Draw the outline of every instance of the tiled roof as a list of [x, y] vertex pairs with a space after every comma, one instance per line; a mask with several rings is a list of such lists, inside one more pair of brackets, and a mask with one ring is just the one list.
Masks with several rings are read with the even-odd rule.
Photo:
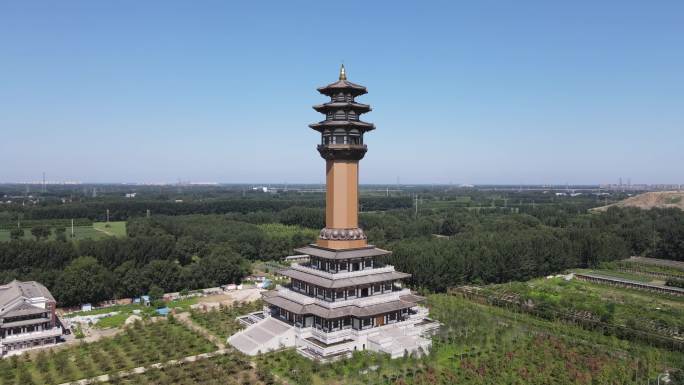
[[295, 249], [296, 252], [321, 258], [338, 260], [382, 256], [391, 254], [391, 252], [389, 251], [377, 248], [371, 245], [363, 248], [338, 250], [323, 248], [313, 244], [311, 245]]
[[319, 112], [325, 112], [330, 110], [345, 109], [350, 109], [359, 112], [366, 112], [371, 111], [371, 107], [367, 104], [358, 103], [356, 102], [349, 102], [336, 101], [327, 103], [313, 106], [314, 109]]
[[410, 277], [410, 274], [395, 271], [393, 272], [373, 273], [372, 270], [368, 270], [368, 274], [358, 276], [343, 278], [331, 279], [294, 269], [286, 269], [278, 271], [278, 273], [288, 277], [303, 281], [324, 288], [341, 288], [353, 286], [370, 284], [380, 282], [396, 280]]
[[0, 315], [10, 310], [7, 306], [11, 305], [12, 303], [22, 299], [29, 299], [41, 297], [45, 298], [48, 301], [55, 302], [54, 298], [46, 287], [39, 283], [34, 281], [29, 281], [23, 282], [16, 280], [14, 280], [4, 285], [0, 285]]
[[339, 80], [339, 81], [329, 84], [323, 87], [319, 87], [317, 90], [322, 94], [329, 95], [334, 92], [339, 91], [348, 91], [356, 95], [362, 95], [367, 93], [366, 87], [356, 84], [346, 80]]
[[395, 300], [383, 303], [365, 306], [351, 305], [329, 309], [316, 304], [311, 304], [303, 305], [281, 296], [276, 292], [264, 293], [264, 301], [268, 303], [279, 307], [296, 314], [311, 314], [328, 319], [337, 318], [347, 316], [362, 317], [366, 317], [412, 307], [416, 305], [416, 302], [412, 300], [411, 296], [402, 296], [399, 300]]

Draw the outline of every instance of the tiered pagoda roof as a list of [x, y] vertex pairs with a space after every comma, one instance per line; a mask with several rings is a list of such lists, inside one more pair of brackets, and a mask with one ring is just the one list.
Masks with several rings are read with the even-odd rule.
[[356, 102], [353, 98], [367, 93], [366, 87], [347, 81], [344, 66], [341, 67], [339, 80], [326, 86], [318, 88], [319, 92], [330, 97], [330, 102], [314, 106], [315, 110], [326, 115], [326, 120], [312, 124], [309, 127], [322, 133], [326, 129], [342, 127], [355, 128], [365, 132], [375, 129], [375, 127], [372, 123], [364, 122], [359, 119], [359, 115], [372, 111], [369, 105]]
[[339, 260], [372, 257], [377, 257], [390, 255], [391, 251], [378, 248], [372, 245], [369, 245], [365, 247], [352, 249], [330, 249], [314, 245], [310, 245], [303, 247], [294, 249], [295, 252], [326, 259]]
[[271, 304], [297, 314], [310, 314], [328, 319], [338, 318], [347, 316], [360, 317], [367, 317], [412, 307], [423, 301], [424, 297], [411, 294], [407, 294], [400, 296], [398, 300], [377, 303], [372, 305], [358, 304], [336, 307], [325, 307], [316, 302], [308, 303], [301, 303], [280, 295], [276, 292], [265, 292], [263, 296], [264, 301]]
[[398, 280], [408, 278], [411, 274], [396, 271], [382, 272], [374, 272], [371, 270], [362, 275], [340, 278], [331, 279], [312, 273], [310, 273], [295, 269], [284, 269], [277, 272], [279, 274], [324, 288], [341, 288], [378, 283], [382, 282]]
[[319, 87], [317, 90], [322, 94], [329, 96], [339, 92], [340, 90], [347, 91], [351, 92], [354, 96], [362, 95], [367, 93], [366, 87], [353, 83], [347, 80], [345, 68], [343, 64], [340, 69], [339, 80], [335, 82], [323, 87]]

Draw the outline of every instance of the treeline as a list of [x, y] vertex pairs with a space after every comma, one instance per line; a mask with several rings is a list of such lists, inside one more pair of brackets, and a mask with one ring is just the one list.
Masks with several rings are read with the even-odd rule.
[[61, 307], [90, 302], [97, 302], [109, 299], [138, 296], [149, 292], [155, 285], [166, 292], [211, 287], [232, 282], [239, 282], [250, 270], [248, 261], [226, 245], [209, 245], [198, 255], [187, 257], [188, 250], [184, 250], [183, 246], [174, 242], [172, 237], [143, 237], [130, 239], [107, 239], [99, 241], [83, 241], [76, 243], [53, 241], [40, 242], [32, 241], [16, 241], [0, 243], [0, 283], [15, 279], [40, 281], [48, 287]]
[[[248, 259], [274, 259], [290, 255], [294, 248], [314, 241], [318, 230], [304, 228], [293, 223], [319, 225], [322, 221], [322, 210], [313, 208], [290, 208], [276, 214], [241, 214], [233, 215], [253, 222], [237, 221], [230, 216], [220, 215], [159, 216], [149, 218], [137, 218], [128, 222], [126, 238], [85, 239], [77, 242], [21, 240], [0, 243], [0, 283], [15, 279], [36, 280], [46, 284], [62, 307], [87, 302], [96, 302], [114, 297], [128, 297], [147, 293], [154, 284], [166, 291], [203, 288], [238, 281], [250, 272]], [[289, 224], [275, 223], [277, 219]]]
[[[495, 283], [524, 280], [557, 272], [574, 267], [594, 267], [602, 262], [626, 258], [632, 255], [643, 255], [675, 260], [684, 260], [684, 214], [679, 210], [643, 210], [612, 208], [605, 213], [570, 215], [562, 209], [543, 208], [526, 214], [508, 214], [481, 212], [469, 210], [452, 210], [444, 217], [428, 213], [412, 221], [407, 213], [391, 219], [386, 214], [372, 219], [364, 217], [366, 232], [372, 242], [388, 248], [394, 252], [386, 261], [401, 270], [412, 274], [409, 284], [435, 291], [444, 291], [447, 287], [470, 283]], [[445, 239], [422, 236], [431, 232], [443, 235]]]
[[[412, 274], [409, 284], [435, 291], [442, 291], [451, 286], [474, 282], [495, 283], [526, 279], [558, 272], [570, 267], [588, 267], [634, 255], [651, 256], [676, 260], [684, 260], [684, 212], [675, 209], [647, 211], [614, 207], [603, 213], [588, 213], [566, 204], [529, 206], [522, 210], [503, 207], [438, 209], [426, 207], [415, 213], [407, 199], [382, 197], [363, 201], [365, 211], [359, 217], [370, 243], [395, 251], [387, 260], [399, 269]], [[203, 214], [181, 215], [183, 210], [171, 210], [171, 215], [136, 216], [127, 220], [128, 237], [68, 242], [19, 240], [0, 243], [0, 282], [12, 279], [35, 279], [47, 284], [62, 304], [101, 300], [105, 295], [128, 296], [143, 292], [155, 284], [166, 290], [191, 289], [239, 280], [247, 271], [247, 260], [279, 258], [291, 254], [294, 248], [314, 241], [320, 229], [325, 226], [323, 203], [315, 200], [299, 205], [297, 200], [237, 199], [224, 206], [210, 206], [221, 202], [197, 202], [198, 207], [233, 210], [225, 214]], [[63, 275], [72, 270], [82, 271], [93, 268], [92, 276], [109, 277], [107, 289], [93, 282], [83, 286]], [[131, 206], [116, 212], [110, 206], [110, 216], [120, 219], [144, 209], [140, 202], [131, 202]], [[35, 215], [46, 215], [52, 210], [67, 210], [70, 205], [29, 209]], [[208, 269], [220, 270], [216, 261], [236, 268], [212, 277]], [[95, 213], [96, 209], [86, 204], [84, 213]], [[73, 282], [69, 285], [58, 286], [58, 282]], [[67, 269], [78, 260], [75, 268]], [[181, 202], [171, 207], [183, 207]]]
[[386, 258], [387, 262], [395, 266], [398, 270], [411, 273], [412, 277], [407, 281], [411, 285], [433, 291], [444, 291], [449, 287], [472, 283], [498, 283], [512, 281], [520, 281], [561, 271], [568, 268], [583, 266], [594, 266], [603, 261], [626, 258], [630, 255], [626, 243], [613, 233], [596, 230], [575, 230], [528, 229], [506, 232], [487, 232], [464, 235], [449, 239], [441, 239], [405, 240], [392, 245], [393, 254]]
[[225, 244], [249, 260], [266, 259], [276, 259], [292, 254], [294, 248], [302, 246], [315, 240], [319, 230], [324, 224], [322, 210], [298, 207], [288, 209], [276, 214], [260, 213], [235, 216], [213, 215], [163, 216], [148, 218], [138, 218], [128, 222], [127, 231], [132, 239], [139, 237], [169, 237], [176, 240], [179, 258], [200, 254], [211, 244]]
[[[35, 206], [12, 206], [11, 220], [15, 220], [20, 215], [25, 219], [60, 219], [83, 218], [95, 221], [101, 221], [105, 219], [107, 210], [109, 210], [109, 219], [115, 221], [126, 220], [130, 218], [146, 216], [148, 211], [154, 215], [171, 215], [243, 213], [262, 212], [278, 212], [291, 207], [307, 207], [322, 208], [326, 205], [324, 199], [281, 199], [277, 196], [267, 199], [245, 198], [218, 200], [202, 200], [177, 202], [172, 200], [151, 200], [125, 199], [79, 202], [56, 205], [55, 204]], [[366, 211], [386, 210], [411, 207], [412, 203], [409, 197], [362, 197], [360, 203]]]

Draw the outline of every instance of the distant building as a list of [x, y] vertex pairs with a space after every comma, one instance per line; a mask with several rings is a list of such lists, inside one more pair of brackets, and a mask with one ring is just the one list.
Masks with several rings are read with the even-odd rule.
[[62, 328], [58, 321], [55, 313], [56, 301], [45, 286], [35, 281], [23, 282], [15, 280], [7, 284], [0, 286], [0, 356], [34, 347], [52, 344], [56, 343], [63, 333]]

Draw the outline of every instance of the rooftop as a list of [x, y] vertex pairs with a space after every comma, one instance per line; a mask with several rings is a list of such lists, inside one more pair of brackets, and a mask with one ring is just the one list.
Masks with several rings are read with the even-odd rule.
[[313, 244], [311, 245], [295, 249], [296, 252], [303, 254], [307, 254], [311, 256], [328, 259], [340, 260], [381, 256], [389, 255], [391, 252], [386, 250], [380, 249], [370, 245], [366, 247], [355, 249], [351, 249], [337, 250], [324, 248]]
[[[297, 269], [285, 269], [279, 271], [279, 274], [325, 288], [342, 288], [352, 286], [363, 285], [396, 280], [410, 277], [410, 274], [395, 271], [389, 272], [374, 272], [373, 269], [367, 270], [365, 275], [359, 275], [351, 277], [339, 278], [328, 278], [313, 274]], [[365, 271], [359, 271], [362, 273]]]
[[280, 296], [278, 292], [268, 292], [263, 294], [265, 302], [279, 307], [296, 314], [311, 314], [328, 319], [344, 317], [344, 316], [365, 317], [372, 316], [415, 306], [423, 298], [415, 295], [405, 295], [398, 297], [400, 299], [372, 305], [361, 306], [353, 305], [334, 308], [326, 308], [316, 303], [306, 304], [304, 305], [287, 298]]
[[45, 286], [35, 281], [27, 281], [25, 282], [14, 280], [6, 284], [0, 286], [0, 315], [11, 309], [7, 308], [6, 307], [21, 299], [25, 299], [44, 298], [45, 300], [55, 302], [54, 298]]

